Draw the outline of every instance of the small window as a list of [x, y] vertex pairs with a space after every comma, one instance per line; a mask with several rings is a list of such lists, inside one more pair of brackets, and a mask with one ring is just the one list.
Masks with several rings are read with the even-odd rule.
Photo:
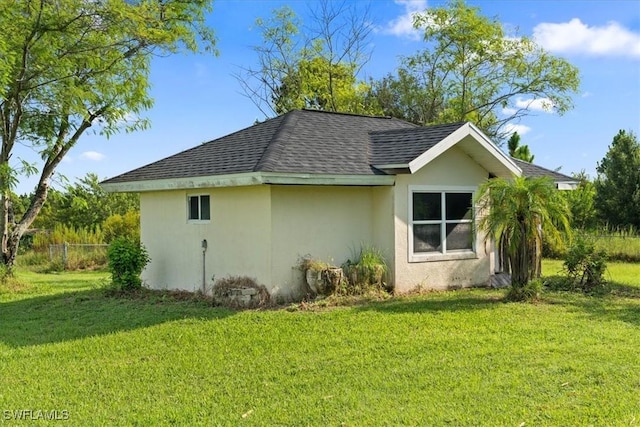
[[188, 196], [188, 219], [191, 221], [207, 221], [211, 219], [210, 212], [210, 195], [198, 195], [194, 196]]
[[474, 239], [473, 220], [473, 191], [462, 190], [436, 191], [412, 189], [411, 194], [410, 225], [411, 259], [418, 260], [415, 256], [426, 256], [430, 254], [439, 254], [444, 255], [463, 252], [472, 252]]

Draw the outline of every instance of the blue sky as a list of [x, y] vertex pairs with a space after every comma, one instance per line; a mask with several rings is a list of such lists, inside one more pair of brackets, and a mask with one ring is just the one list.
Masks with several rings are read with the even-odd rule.
[[[584, 170], [593, 178], [597, 162], [601, 160], [618, 129], [629, 129], [640, 134], [640, 0], [568, 1], [527, 0], [479, 1], [468, 0], [469, 4], [479, 6], [485, 15], [498, 17], [508, 29], [517, 28], [520, 34], [533, 37], [547, 50], [566, 59], [579, 68], [582, 82], [580, 90], [574, 99], [574, 109], [562, 116], [540, 111], [517, 124], [522, 143], [529, 145], [537, 164], [567, 173]], [[207, 22], [216, 30], [220, 55], [216, 57], [204, 55], [179, 55], [154, 59], [151, 70], [152, 94], [156, 104], [145, 114], [152, 122], [149, 130], [128, 134], [118, 134], [108, 139], [98, 135], [85, 135], [58, 168], [71, 181], [92, 171], [102, 178], [111, 177], [253, 124], [255, 120], [265, 118], [249, 99], [242, 95], [240, 86], [233, 76], [240, 66], [253, 66], [257, 58], [251, 46], [261, 44], [260, 34], [254, 24], [257, 17], [267, 18], [274, 8], [290, 5], [303, 21], [309, 13], [308, 1], [217, 0]], [[442, 1], [371, 0], [370, 15], [375, 29], [371, 36], [372, 58], [363, 70], [363, 76], [377, 78], [395, 70], [400, 55], [412, 55], [425, 45], [410, 27], [410, 13], [430, 7], [444, 5]], [[22, 180], [17, 189], [18, 193], [31, 192], [36, 181], [32, 178]]]

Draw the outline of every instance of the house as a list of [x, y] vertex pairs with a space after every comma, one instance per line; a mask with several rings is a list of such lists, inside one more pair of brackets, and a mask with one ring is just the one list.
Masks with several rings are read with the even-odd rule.
[[[298, 109], [102, 182], [105, 191], [141, 193], [141, 238], [152, 259], [142, 277], [151, 288], [197, 290], [210, 286], [214, 278], [243, 274], [254, 278], [274, 296], [287, 299], [307, 292], [299, 262], [306, 255], [339, 265], [364, 243], [384, 252], [390, 271], [389, 280], [400, 293], [419, 287], [436, 289], [488, 285], [495, 268], [494, 249], [474, 224], [473, 197], [479, 184], [491, 176], [506, 177], [523, 174], [523, 169], [538, 175], [554, 172], [519, 162], [506, 155], [471, 122], [422, 127], [396, 119]], [[558, 174], [553, 177], [564, 185], [572, 179]]]

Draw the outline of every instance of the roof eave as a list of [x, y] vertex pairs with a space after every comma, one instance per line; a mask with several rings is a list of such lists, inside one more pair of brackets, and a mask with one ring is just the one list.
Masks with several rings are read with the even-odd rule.
[[577, 181], [555, 181], [556, 186], [558, 190], [567, 190], [569, 191], [577, 189], [579, 182]]
[[348, 175], [326, 174], [293, 173], [257, 172], [245, 173], [197, 177], [151, 180], [145, 180], [116, 183], [101, 183], [102, 188], [108, 192], [144, 192], [221, 187], [235, 187], [268, 184], [293, 185], [324, 185], [357, 186], [390, 186], [395, 184], [395, 175]]

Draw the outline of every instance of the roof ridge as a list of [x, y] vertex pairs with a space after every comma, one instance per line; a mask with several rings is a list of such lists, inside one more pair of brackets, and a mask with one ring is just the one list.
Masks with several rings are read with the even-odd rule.
[[280, 147], [281, 135], [293, 128], [297, 122], [297, 114], [300, 110], [295, 109], [276, 117], [277, 118], [282, 119], [276, 130], [271, 137], [269, 142], [256, 163], [253, 169], [253, 172], [263, 171], [263, 169], [271, 160], [273, 155]]
[[335, 111], [322, 110], [309, 108], [304, 108], [299, 110], [291, 110], [293, 111], [297, 111], [310, 112], [328, 114], [360, 117], [369, 118], [385, 119], [392, 120], [392, 119], [397, 120], [395, 117], [383, 115], [364, 114], [347, 112]]
[[[416, 125], [417, 128], [421, 130], [432, 130], [437, 128], [454, 127], [459, 127], [467, 123], [469, 123], [465, 121], [449, 123], [444, 124], [440, 124], [424, 126]], [[402, 128], [383, 130], [377, 130], [368, 132], [371, 134], [398, 133], [409, 132], [414, 132], [418, 129], [414, 128]]]

